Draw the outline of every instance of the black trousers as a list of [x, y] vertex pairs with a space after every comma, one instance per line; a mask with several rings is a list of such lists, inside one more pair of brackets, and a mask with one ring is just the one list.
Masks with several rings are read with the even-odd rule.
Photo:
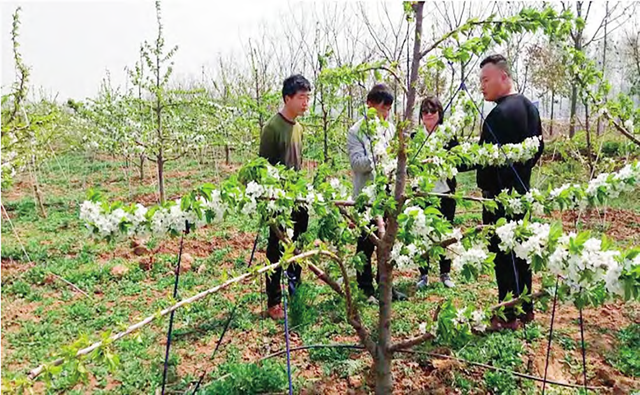
[[[357, 244], [356, 254], [363, 252], [365, 256], [365, 261], [361, 270], [357, 270], [356, 273], [358, 287], [365, 295], [370, 296], [374, 295], [375, 289], [373, 283], [372, 256], [376, 246], [366, 233], [362, 233], [358, 239]], [[379, 283], [379, 274], [376, 269], [376, 283]], [[373, 220], [371, 224], [375, 224]]]
[[[455, 199], [447, 198], [440, 198], [440, 210], [443, 215], [448, 221], [453, 222], [455, 215], [456, 207], [456, 203]], [[440, 274], [441, 275], [450, 273], [451, 269], [451, 260], [446, 257], [442, 255], [439, 260]], [[430, 263], [426, 266], [419, 266], [419, 270], [422, 277], [428, 275], [428, 274]]]
[[[532, 293], [532, 273], [530, 265], [524, 260], [516, 257], [513, 252], [504, 252], [499, 249], [499, 238], [495, 235], [490, 239], [489, 251], [496, 254], [494, 262], [495, 266], [496, 282], [497, 280], [499, 301], [504, 301], [507, 293], [511, 292], [514, 298], [519, 297], [526, 286], [528, 293]], [[504, 206], [498, 205], [498, 208], [494, 214], [483, 208], [483, 225], [495, 224], [498, 219], [505, 216]], [[514, 309], [505, 309], [505, 315], [508, 320], [516, 319]], [[488, 198], [494, 198], [500, 192], [483, 191], [483, 197]], [[523, 303], [523, 311], [528, 312], [533, 312], [533, 303]], [[523, 219], [525, 215], [517, 215], [505, 218], [512, 221]]]
[[[266, 274], [266, 291], [268, 298], [268, 307], [272, 307], [281, 303], [282, 293], [281, 284], [282, 268], [278, 266], [271, 275]], [[307, 231], [309, 218], [308, 211], [302, 207], [292, 212], [292, 220], [294, 223], [294, 230], [293, 241], [297, 240], [298, 236]], [[277, 263], [283, 255], [283, 249], [275, 232], [271, 228], [266, 253], [268, 260], [272, 263]], [[289, 286], [290, 292], [292, 286], [297, 287], [301, 282], [301, 266], [295, 263], [288, 266], [287, 273], [289, 280]]]

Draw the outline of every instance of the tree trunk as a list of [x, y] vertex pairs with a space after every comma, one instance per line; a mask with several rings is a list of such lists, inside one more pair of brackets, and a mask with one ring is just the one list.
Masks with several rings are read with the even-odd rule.
[[35, 184], [33, 184], [34, 193], [39, 210], [42, 217], [46, 219], [47, 217], [47, 213], [45, 208], [44, 205], [40, 190], [39, 191], [39, 186], [36, 182]]
[[399, 100], [397, 100], [398, 95], [397, 94], [397, 84], [398, 83], [394, 84], [394, 98], [396, 98], [393, 103], [393, 112], [396, 113], [397, 113], [397, 107]]
[[47, 214], [46, 210], [44, 206], [42, 195], [37, 180], [35, 180], [33, 185], [34, 193], [38, 208], [42, 217], [46, 219], [47, 218]]
[[[397, 216], [397, 210], [387, 211], [386, 231], [380, 233], [380, 244], [377, 250], [380, 298], [379, 300], [378, 337], [374, 359], [376, 382], [375, 394], [380, 395], [385, 395], [393, 393], [393, 378], [391, 373], [392, 359], [393, 355], [390, 351], [391, 339], [391, 327], [390, 322], [392, 314], [391, 304], [392, 300], [393, 266], [390, 262], [390, 251], [395, 241], [398, 229]], [[406, 153], [403, 143], [404, 139], [403, 132], [412, 127], [418, 77], [419, 68], [424, 2], [417, 2], [412, 5], [415, 12], [415, 35], [409, 82], [406, 98], [406, 106], [402, 123], [397, 133], [400, 141], [400, 148], [398, 154], [398, 163], [396, 175], [395, 194], [396, 203], [401, 207], [403, 199], [406, 177]]]
[[349, 120], [349, 124], [350, 124], [354, 117], [353, 116], [353, 111], [352, 88], [350, 85], [348, 88], [347, 107], [347, 116]]
[[590, 177], [592, 177], [594, 168], [592, 157], [592, 152], [591, 141], [589, 121], [589, 114], [588, 105], [585, 101], [584, 105], [585, 107], [585, 126], [587, 150], [587, 155]]
[[[572, 83], [571, 96], [570, 120], [569, 135], [570, 138], [573, 138], [575, 134], [575, 122], [577, 106], [578, 92], [578, 83], [575, 79]], [[582, 41], [583, 29], [581, 28], [576, 30], [574, 38], [574, 49], [578, 51], [582, 51]], [[577, 16], [579, 19], [582, 15], [582, 1], [578, 1], [576, 4]]]
[[139, 164], [139, 169], [138, 167], [140, 180], [142, 182], [144, 179], [144, 171], [145, 159], [145, 155], [143, 154], [141, 154], [139, 158], [140, 159]]
[[[607, 41], [607, 36], [608, 36], [607, 32], [609, 16], [609, 3], [607, 0], [605, 3], [605, 8], [604, 33], [603, 51], [602, 62], [602, 74], [604, 80], [606, 68], [606, 63]], [[597, 136], [600, 136], [602, 131], [602, 122], [601, 117], [598, 117], [597, 122], [597, 130], [596, 132]]]
[[414, 47], [412, 62], [410, 73], [410, 82], [408, 88], [406, 107], [404, 117], [404, 121], [410, 121], [412, 127], [413, 125], [413, 111], [415, 104], [416, 86], [418, 79], [418, 72], [420, 60], [420, 50], [423, 19], [422, 21], [424, 2], [419, 2], [414, 4], [414, 8], [416, 13], [416, 21]]
[[162, 151], [161, 150], [159, 154], [157, 157], [157, 161], [158, 183], [158, 187], [160, 198], [160, 204], [164, 204], [165, 200], [164, 187], [164, 159], [162, 155]]
[[391, 355], [384, 355], [383, 351], [379, 346], [377, 349], [378, 354], [374, 361], [374, 365], [376, 376], [376, 382], [375, 395], [385, 395], [393, 393], [393, 384], [391, 372], [392, 360]]
[[380, 297], [379, 304], [378, 337], [377, 354], [374, 360], [376, 379], [376, 387], [375, 391], [376, 395], [391, 394], [393, 391], [393, 379], [391, 373], [392, 355], [388, 351], [391, 338], [390, 323], [392, 311], [391, 307], [392, 301], [393, 270], [389, 262], [389, 253], [391, 246], [386, 243], [378, 247], [378, 264]]
[[324, 145], [323, 150], [324, 148], [324, 163], [327, 163], [329, 160], [328, 136], [328, 114], [327, 110], [325, 106], [325, 99], [324, 96], [321, 100], [322, 119], [323, 125]]
[[575, 82], [573, 83], [571, 94], [570, 119], [569, 134], [569, 138], [573, 138], [575, 134], [575, 121], [577, 106], [577, 86]]
[[554, 117], [555, 97], [555, 92], [556, 91], [552, 90], [551, 95], [551, 101], [550, 118], [549, 131], [550, 137], [553, 136], [553, 127]]
[[225, 161], [226, 165], [229, 165], [230, 163], [230, 148], [228, 144], [225, 144]]
[[256, 98], [256, 105], [258, 113], [258, 121], [260, 129], [261, 130], [262, 130], [264, 126], [264, 122], [262, 112], [260, 107], [261, 105], [260, 89], [259, 84], [257, 68], [256, 69], [256, 84], [255, 88]]
[[162, 87], [160, 77], [161, 70], [160, 67], [160, 56], [159, 52], [156, 52], [156, 67], [155, 71], [156, 83], [156, 104], [155, 109], [158, 142], [159, 148], [157, 156], [158, 185], [160, 204], [164, 204], [165, 200], [164, 189], [164, 181], [163, 170], [164, 165], [163, 148], [164, 140], [162, 130], [162, 106], [161, 97]]
[[47, 215], [46, 210], [44, 206], [42, 195], [40, 191], [39, 185], [36, 173], [35, 159], [32, 155], [31, 160], [31, 166], [29, 166], [32, 179], [33, 188], [35, 200], [37, 206], [39, 210], [41, 216], [46, 219]]

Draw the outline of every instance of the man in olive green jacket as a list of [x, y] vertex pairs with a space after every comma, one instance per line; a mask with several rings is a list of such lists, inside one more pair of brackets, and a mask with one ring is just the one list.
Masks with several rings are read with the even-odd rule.
[[[284, 103], [282, 109], [268, 120], [261, 132], [260, 148], [259, 153], [260, 157], [266, 158], [272, 165], [281, 164], [300, 171], [302, 163], [302, 133], [304, 128], [295, 120], [305, 113], [308, 107], [311, 86], [308, 80], [300, 75], [293, 75], [284, 80], [282, 92]], [[285, 318], [281, 303], [282, 291], [280, 285], [282, 270], [279, 266], [272, 275], [266, 275], [266, 292], [268, 296], [268, 314], [272, 319], [277, 320]], [[306, 209], [300, 208], [292, 212], [292, 220], [294, 224], [294, 230], [293, 241], [297, 239], [299, 235], [307, 230], [309, 217]], [[270, 230], [267, 251], [267, 257], [272, 264], [279, 261], [283, 253], [277, 236], [274, 231]], [[289, 279], [289, 290], [291, 294], [301, 282], [301, 267], [297, 264], [291, 264], [286, 271]]]

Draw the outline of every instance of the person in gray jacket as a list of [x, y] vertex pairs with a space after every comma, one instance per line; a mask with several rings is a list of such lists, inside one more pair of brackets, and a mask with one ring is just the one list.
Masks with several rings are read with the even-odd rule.
[[[368, 108], [374, 108], [379, 118], [386, 121], [386, 126], [377, 120], [365, 117], [357, 122], [348, 130], [347, 145], [350, 163], [353, 175], [353, 194], [354, 200], [361, 193], [366, 184], [374, 179], [374, 171], [376, 167], [377, 159], [374, 154], [372, 140], [370, 136], [377, 135], [385, 145], [389, 144], [394, 137], [396, 132], [394, 125], [387, 119], [394, 99], [391, 89], [386, 84], [376, 84], [368, 93], [366, 103]], [[358, 239], [356, 253], [364, 252], [366, 260], [361, 271], [357, 271], [357, 281], [359, 289], [368, 297], [369, 302], [376, 303], [375, 290], [373, 286], [373, 279], [371, 259], [375, 248], [374, 244], [365, 232]], [[408, 297], [393, 289], [393, 300], [404, 300]], [[377, 283], [379, 275], [375, 276]]]

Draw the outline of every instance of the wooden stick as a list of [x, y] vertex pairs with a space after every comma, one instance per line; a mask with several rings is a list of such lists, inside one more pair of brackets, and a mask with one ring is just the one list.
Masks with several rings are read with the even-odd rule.
[[[521, 297], [504, 302], [502, 302], [492, 307], [491, 310], [492, 311], [498, 310], [499, 308], [506, 307], [510, 307], [517, 304], [523, 300]], [[533, 300], [540, 298], [548, 294], [548, 292], [546, 291], [539, 291], [537, 292], [527, 296], [529, 297]]]
[[475, 201], [476, 202], [483, 202], [488, 201], [494, 199], [490, 199], [479, 197], [463, 195], [457, 196], [453, 194], [447, 194], [432, 192], [424, 192], [422, 193], [416, 193], [416, 196], [434, 196], [442, 198], [450, 198], [452, 199], [459, 198], [463, 200]]
[[[281, 261], [264, 267], [254, 272], [245, 273], [214, 287], [201, 292], [189, 298], [183, 300], [163, 310], [158, 314], [154, 314], [135, 324], [130, 326], [124, 331], [108, 337], [110, 342], [114, 342], [134, 332], [158, 318], [162, 317], [183, 306], [194, 302], [219, 291], [228, 287], [233, 284], [269, 271], [274, 269], [281, 265]], [[311, 250], [288, 259], [285, 263], [291, 263], [295, 261], [305, 259], [316, 255], [323, 254], [323, 251], [317, 250]], [[85, 348], [78, 350], [75, 356], [76, 358], [91, 352], [102, 346], [103, 341], [99, 341]], [[27, 377], [32, 380], [34, 379], [44, 371], [46, 365], [41, 365], [36, 368], [29, 371]], [[51, 367], [60, 365], [65, 361], [62, 357], [50, 363]]]
[[[331, 203], [337, 206], [346, 207], [355, 206], [355, 201], [351, 200], [331, 200], [324, 203]], [[274, 201], [278, 199], [274, 197], [272, 197], [274, 198], [266, 197], [260, 197], [259, 200], [270, 200]], [[297, 203], [307, 203], [307, 199], [295, 199], [296, 204]]]
[[53, 276], [58, 279], [65, 283], [71, 287], [78, 292], [82, 294], [86, 297], [90, 299], [91, 299], [90, 295], [89, 295], [81, 289], [74, 284], [70, 282], [64, 278], [60, 276], [53, 273], [52, 274]]

